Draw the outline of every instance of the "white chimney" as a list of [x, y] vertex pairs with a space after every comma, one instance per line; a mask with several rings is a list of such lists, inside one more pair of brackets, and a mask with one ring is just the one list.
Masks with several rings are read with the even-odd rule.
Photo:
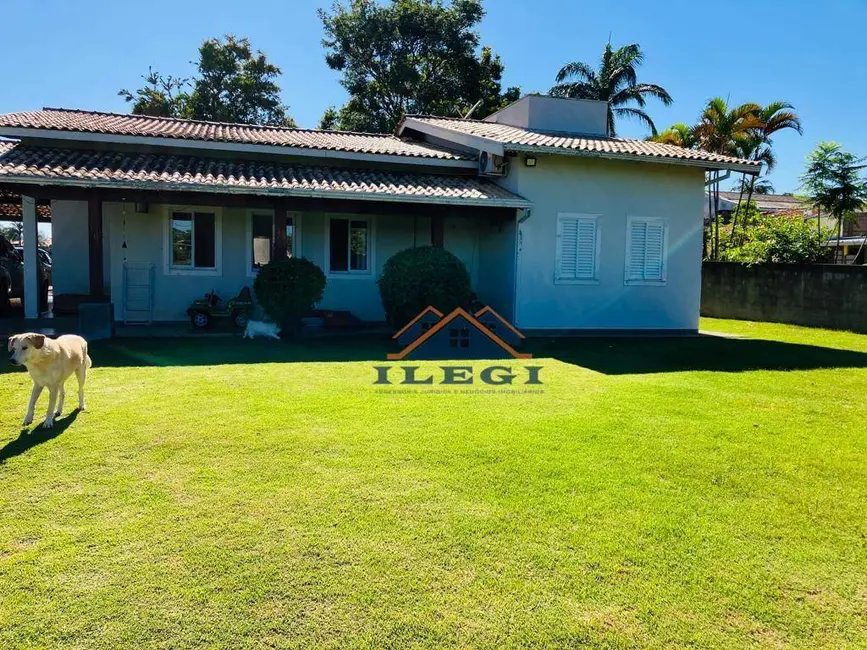
[[603, 101], [561, 98], [539, 95], [527, 95], [517, 101], [486, 117], [484, 121], [543, 131], [555, 132], [573, 135], [584, 135], [603, 136], [607, 135], [607, 103]]

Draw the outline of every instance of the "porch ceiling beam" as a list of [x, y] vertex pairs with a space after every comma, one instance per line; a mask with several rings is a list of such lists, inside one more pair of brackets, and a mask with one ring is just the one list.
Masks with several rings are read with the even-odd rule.
[[[358, 214], [397, 215], [406, 217], [444, 215], [482, 218], [498, 221], [515, 219], [516, 208], [412, 202], [338, 199], [289, 196], [280, 198], [251, 194], [224, 194], [214, 193], [113, 189], [99, 189], [103, 202], [154, 203], [263, 209], [273, 209], [276, 200], [283, 201], [290, 211]], [[89, 188], [0, 183], [0, 189], [6, 189], [48, 200], [75, 200], [88, 201], [94, 190]]]

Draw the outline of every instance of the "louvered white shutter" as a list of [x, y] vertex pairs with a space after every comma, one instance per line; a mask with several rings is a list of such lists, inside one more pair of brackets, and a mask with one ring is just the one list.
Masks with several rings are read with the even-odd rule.
[[647, 226], [646, 222], [636, 221], [630, 223], [628, 238], [628, 250], [626, 274], [627, 280], [639, 281], [643, 279], [644, 257], [644, 252], [646, 244]]
[[557, 231], [556, 269], [555, 280], [564, 282], [595, 279], [596, 274], [598, 242], [597, 221], [597, 215], [586, 215], [558, 214]]
[[663, 283], [666, 278], [667, 235], [667, 225], [664, 219], [630, 217], [628, 221], [627, 246], [625, 277], [626, 283]]
[[647, 224], [646, 237], [644, 267], [644, 280], [659, 281], [664, 280], [664, 224], [657, 222]]

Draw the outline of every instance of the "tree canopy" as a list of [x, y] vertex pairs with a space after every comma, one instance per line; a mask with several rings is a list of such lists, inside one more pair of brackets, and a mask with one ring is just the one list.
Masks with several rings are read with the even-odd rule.
[[477, 27], [485, 14], [481, 0], [392, 0], [384, 4], [365, 0], [349, 0], [335, 3], [330, 11], [319, 10], [325, 33], [326, 62], [330, 68], [342, 73], [341, 83], [351, 97], [339, 110], [331, 109], [323, 116], [322, 125], [347, 130], [379, 132], [391, 132], [404, 114], [433, 114], [449, 116], [464, 116], [475, 106], [474, 116], [486, 116], [519, 97], [520, 89], [510, 88], [503, 93], [501, 83], [504, 65], [488, 46], [481, 47]]
[[644, 62], [644, 55], [639, 45], [634, 43], [613, 49], [610, 42], [605, 45], [599, 66], [595, 68], [588, 63], [577, 61], [564, 65], [556, 76], [556, 85], [549, 90], [552, 96], [605, 101], [608, 105], [608, 132], [611, 137], [616, 135], [616, 118], [626, 117], [638, 120], [649, 128], [653, 135], [658, 134], [654, 122], [643, 109], [646, 105], [646, 98], [655, 97], [668, 106], [674, 101], [663, 87], [655, 84], [637, 83], [637, 68]]
[[163, 75], [152, 69], [143, 78], [146, 84], [134, 91], [123, 89], [118, 94], [131, 103], [134, 114], [174, 117], [222, 122], [295, 126], [280, 98], [281, 89], [276, 81], [281, 74], [281, 69], [269, 61], [262, 51], [254, 51], [248, 39], [228, 35], [221, 39], [214, 38], [203, 41], [198, 51], [197, 75], [192, 79]]

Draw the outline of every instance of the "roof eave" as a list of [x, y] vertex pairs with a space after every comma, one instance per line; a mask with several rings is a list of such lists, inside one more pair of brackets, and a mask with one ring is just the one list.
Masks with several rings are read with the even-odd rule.
[[441, 197], [430, 197], [415, 195], [400, 195], [332, 190], [321, 190], [274, 188], [262, 188], [210, 185], [183, 183], [160, 183], [133, 181], [85, 180], [56, 178], [50, 179], [28, 176], [0, 175], [0, 183], [11, 183], [25, 185], [131, 190], [140, 191], [167, 191], [190, 192], [235, 195], [248, 195], [282, 197], [298, 197], [328, 199], [348, 199], [352, 200], [428, 204], [516, 209], [526, 209], [533, 206], [532, 202], [518, 197], [513, 199], [503, 198], [480, 199], [476, 198]]
[[761, 174], [761, 164], [756, 165], [741, 163], [704, 160], [695, 160], [658, 156], [582, 150], [553, 147], [544, 147], [529, 145], [520, 145], [506, 144], [505, 148], [507, 152], [524, 153], [533, 153], [570, 156], [600, 158], [615, 160], [624, 160], [649, 163], [697, 167], [707, 170], [729, 170], [754, 175]]

